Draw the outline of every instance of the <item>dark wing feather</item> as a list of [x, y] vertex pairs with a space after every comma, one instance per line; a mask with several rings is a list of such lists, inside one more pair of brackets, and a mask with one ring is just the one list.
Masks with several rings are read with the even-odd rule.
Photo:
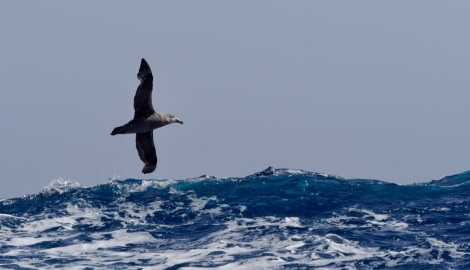
[[140, 158], [145, 164], [144, 169], [143, 167], [142, 173], [149, 173], [153, 172], [156, 168], [157, 164], [157, 159], [155, 147], [153, 137], [153, 130], [145, 133], [136, 133], [136, 147]]
[[142, 58], [140, 67], [139, 72], [137, 76], [140, 81], [140, 84], [137, 89], [134, 99], [134, 105], [135, 113], [134, 118], [141, 117], [141, 116], [146, 117], [154, 113], [154, 109], [152, 105], [152, 96], [153, 80], [153, 76], [150, 68], [147, 62]]

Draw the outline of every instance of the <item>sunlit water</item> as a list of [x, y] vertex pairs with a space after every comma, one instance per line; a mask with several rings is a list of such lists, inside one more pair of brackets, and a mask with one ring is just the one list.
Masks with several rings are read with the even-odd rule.
[[466, 269], [470, 269], [470, 171], [420, 185], [399, 185], [373, 180], [348, 180], [332, 176], [297, 170], [269, 168], [262, 172], [242, 178], [219, 178], [205, 176], [186, 180], [113, 180], [106, 184], [84, 188], [73, 182], [55, 181], [41, 193], [0, 201], [0, 269], [7, 269], [231, 269]]

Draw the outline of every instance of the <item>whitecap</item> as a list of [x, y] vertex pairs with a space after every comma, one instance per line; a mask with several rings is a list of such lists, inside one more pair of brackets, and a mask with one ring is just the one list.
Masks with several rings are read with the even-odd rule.
[[44, 188], [44, 192], [47, 193], [52, 193], [56, 192], [61, 194], [67, 192], [71, 190], [75, 190], [81, 187], [79, 183], [72, 180], [68, 180], [63, 178], [57, 178], [52, 181], [49, 185]]

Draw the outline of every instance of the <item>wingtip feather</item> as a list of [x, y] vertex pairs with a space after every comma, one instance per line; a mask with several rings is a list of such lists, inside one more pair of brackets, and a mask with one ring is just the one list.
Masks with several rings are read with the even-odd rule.
[[137, 76], [140, 81], [141, 81], [146, 78], [153, 78], [152, 75], [152, 73], [150, 67], [144, 58], [142, 58], [141, 63], [139, 70], [139, 72]]

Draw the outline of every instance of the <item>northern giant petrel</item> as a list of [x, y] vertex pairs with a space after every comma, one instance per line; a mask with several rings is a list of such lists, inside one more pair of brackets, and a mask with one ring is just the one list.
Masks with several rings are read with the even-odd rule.
[[152, 98], [153, 78], [151, 70], [147, 62], [143, 58], [137, 76], [140, 81], [140, 84], [137, 89], [134, 99], [134, 107], [135, 111], [134, 118], [125, 125], [114, 128], [111, 135], [122, 134], [136, 134], [136, 147], [140, 158], [145, 164], [142, 173], [151, 173], [156, 169], [157, 163], [157, 157], [153, 137], [153, 130], [172, 123], [178, 123], [183, 124], [183, 121], [171, 114], [156, 113], [152, 105]]

